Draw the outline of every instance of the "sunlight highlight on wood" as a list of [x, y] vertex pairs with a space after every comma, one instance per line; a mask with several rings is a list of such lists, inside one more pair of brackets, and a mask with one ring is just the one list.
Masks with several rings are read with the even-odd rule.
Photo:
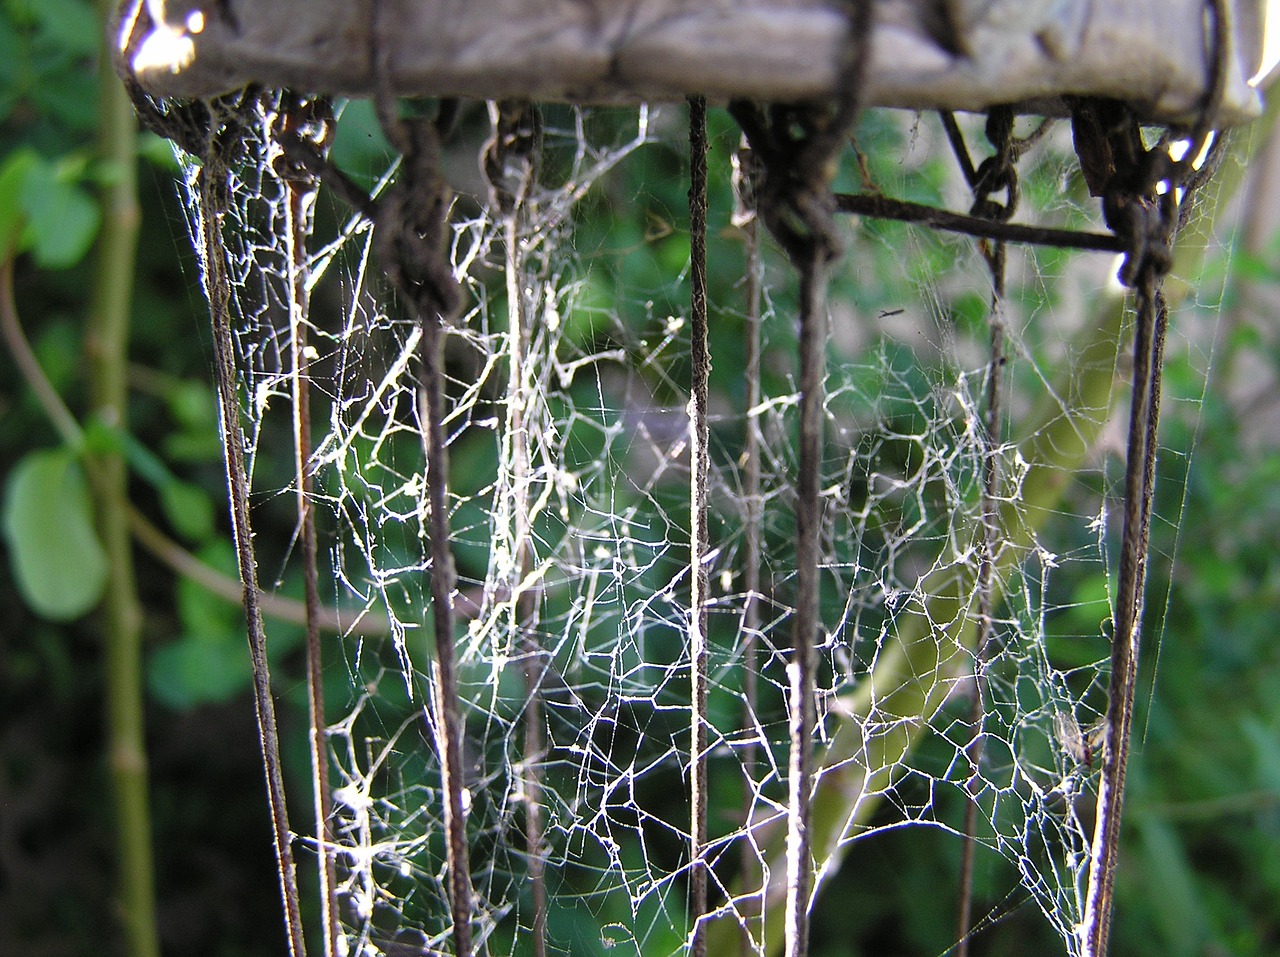
[[[696, 93], [720, 102], [733, 96], [795, 101], [835, 93], [846, 20], [836, 5], [824, 0], [497, 0], [467, 4], [430, 0], [232, 0], [216, 4], [191, 0], [125, 0], [117, 45], [126, 68], [154, 95], [210, 96], [254, 82], [315, 92], [367, 96], [375, 88], [372, 49], [388, 50], [396, 89], [400, 94], [453, 95], [494, 99], [510, 96], [584, 103], [674, 101]], [[1197, 110], [1207, 68], [1206, 47], [1198, 27], [1200, 0], [933, 2], [879, 2], [865, 105], [930, 109], [979, 110], [998, 103], [1021, 102], [1032, 112], [1062, 113], [1062, 94], [1120, 97], [1136, 104], [1150, 121], [1184, 120]], [[1220, 125], [1244, 122], [1260, 112], [1257, 95], [1247, 82], [1261, 62], [1261, 0], [1235, 0], [1235, 55]], [[371, 33], [375, 5], [389, 27], [383, 37]]]

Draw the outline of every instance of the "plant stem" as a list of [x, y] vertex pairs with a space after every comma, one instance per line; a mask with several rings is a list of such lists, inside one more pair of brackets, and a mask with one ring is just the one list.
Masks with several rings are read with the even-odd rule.
[[[114, 790], [119, 902], [128, 957], [158, 957], [148, 780], [144, 735], [141, 635], [142, 611], [136, 588], [129, 533], [126, 462], [117, 450], [95, 452], [90, 467], [99, 534], [108, 558], [109, 575], [100, 612], [104, 640], [108, 762]], [[135, 113], [123, 86], [115, 76], [104, 40], [100, 72], [99, 153], [112, 175], [102, 189], [103, 223], [98, 242], [97, 279], [85, 337], [92, 416], [114, 429], [124, 429], [127, 416], [126, 368], [138, 222]], [[113, 4], [103, 3], [105, 17]]]
[[[163, 533], [135, 508], [131, 508], [129, 514], [130, 533], [146, 551], [176, 574], [188, 579], [212, 594], [238, 606], [243, 606], [243, 589], [241, 583], [206, 564]], [[342, 636], [387, 636], [390, 632], [390, 624], [385, 613], [373, 609], [320, 607], [316, 618], [321, 629]], [[264, 615], [283, 622], [306, 625], [307, 609], [303, 602], [266, 592], [259, 589], [258, 601]]]
[[0, 335], [4, 339], [20, 375], [49, 419], [59, 437], [68, 448], [79, 451], [85, 441], [81, 427], [45, 375], [22, 329], [14, 296], [14, 257], [7, 254], [0, 262]]

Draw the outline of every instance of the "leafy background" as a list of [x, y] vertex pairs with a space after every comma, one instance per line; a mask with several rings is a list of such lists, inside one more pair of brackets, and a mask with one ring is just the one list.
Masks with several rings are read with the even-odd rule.
[[[113, 614], [100, 601], [114, 587], [99, 487], [112, 462], [125, 466], [127, 498], [144, 518], [228, 583], [233, 574], [205, 315], [174, 184], [175, 166], [165, 143], [129, 132], [123, 154], [110, 152], [111, 93], [98, 67], [102, 13], [82, 0], [3, 0], [0, 4], [0, 256], [11, 265], [15, 305], [42, 369], [77, 424], [58, 428], [7, 350], [0, 358], [0, 466], [4, 487], [0, 630], [0, 952], [29, 955], [125, 953], [116, 876], [119, 864], [106, 706]], [[1195, 371], [1170, 365], [1159, 512], [1153, 539], [1152, 595], [1170, 597], [1153, 603], [1143, 682], [1149, 709], [1138, 721], [1146, 733], [1132, 766], [1115, 951], [1129, 955], [1268, 955], [1280, 952], [1280, 647], [1274, 636], [1280, 616], [1280, 404], [1274, 384], [1280, 353], [1274, 321], [1280, 244], [1265, 214], [1274, 193], [1269, 150], [1260, 150], [1242, 212], [1224, 214], [1221, 268], [1231, 267], [1208, 398], [1201, 404]], [[158, 936], [166, 953], [263, 956], [284, 951], [239, 610], [212, 590], [181, 577], [136, 537], [134, 595], [141, 613]], [[816, 955], [933, 955], [946, 950], [953, 932], [949, 892], [935, 894], [938, 873], [955, 851], [926, 832], [904, 830], [856, 848], [826, 898], [847, 903], [815, 915]], [[137, 165], [138, 241], [128, 319], [128, 353], [113, 371], [127, 384], [127, 418], [99, 416], [96, 314], [110, 265], [103, 234], [122, 213], [112, 199], [127, 180], [119, 155]], [[273, 653], [293, 784], [305, 794], [303, 674], [296, 632], [276, 626]], [[1023, 953], [1047, 943], [1034, 908], [1011, 901], [1001, 927], [980, 939], [978, 953]], [[644, 238], [652, 226], [638, 206], [598, 204], [586, 231]], [[290, 517], [259, 529], [263, 542], [288, 541]], [[731, 328], [710, 344], [715, 356], [737, 355]], [[679, 176], [658, 176], [675, 184], [667, 206], [680, 208]], [[643, 195], [640, 183], [621, 183], [616, 195]], [[884, 875], [869, 892], [855, 873]], [[285, 597], [299, 590], [286, 578], [277, 589]], [[1084, 597], [1098, 583], [1070, 583]]]

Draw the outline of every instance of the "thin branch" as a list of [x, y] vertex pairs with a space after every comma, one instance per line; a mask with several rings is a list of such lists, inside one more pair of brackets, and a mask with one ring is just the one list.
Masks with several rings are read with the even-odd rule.
[[20, 374], [64, 443], [71, 449], [79, 449], [83, 446], [84, 434], [79, 424], [49, 381], [38, 361], [22, 329], [14, 295], [15, 264], [12, 255], [7, 255], [0, 262], [0, 329]]
[[[129, 510], [129, 525], [131, 533], [143, 548], [176, 573], [194, 582], [215, 595], [237, 605], [243, 605], [243, 591], [241, 583], [206, 564], [163, 533], [135, 508]], [[384, 613], [372, 610], [344, 611], [328, 607], [320, 607], [317, 621], [321, 628], [333, 634], [369, 637], [387, 636], [390, 632], [390, 624]], [[264, 615], [279, 621], [301, 625], [306, 624], [306, 606], [303, 602], [259, 590], [258, 603]]]

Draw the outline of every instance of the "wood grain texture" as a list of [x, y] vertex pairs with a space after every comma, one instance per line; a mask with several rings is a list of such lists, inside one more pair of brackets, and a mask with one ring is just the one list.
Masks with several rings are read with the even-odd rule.
[[[828, 0], [218, 0], [124, 0], [120, 17], [120, 66], [158, 95], [208, 96], [255, 82], [313, 92], [367, 97], [373, 89], [372, 50], [390, 46], [395, 85], [403, 93], [595, 103], [677, 100], [696, 93], [719, 103], [733, 96], [785, 101], [830, 95], [837, 80], [838, 49], [846, 40], [846, 22]], [[1059, 113], [1064, 93], [1126, 99], [1146, 120], [1167, 122], [1191, 117], [1201, 102], [1208, 72], [1203, 0], [882, 0], [878, 4], [868, 105], [976, 110], [1011, 101], [1030, 112]], [[1258, 95], [1246, 84], [1260, 57], [1262, 0], [1234, 0], [1230, 75], [1219, 125], [1245, 122], [1259, 111]], [[382, 3], [381, 21], [395, 27], [373, 37], [373, 4]]]

